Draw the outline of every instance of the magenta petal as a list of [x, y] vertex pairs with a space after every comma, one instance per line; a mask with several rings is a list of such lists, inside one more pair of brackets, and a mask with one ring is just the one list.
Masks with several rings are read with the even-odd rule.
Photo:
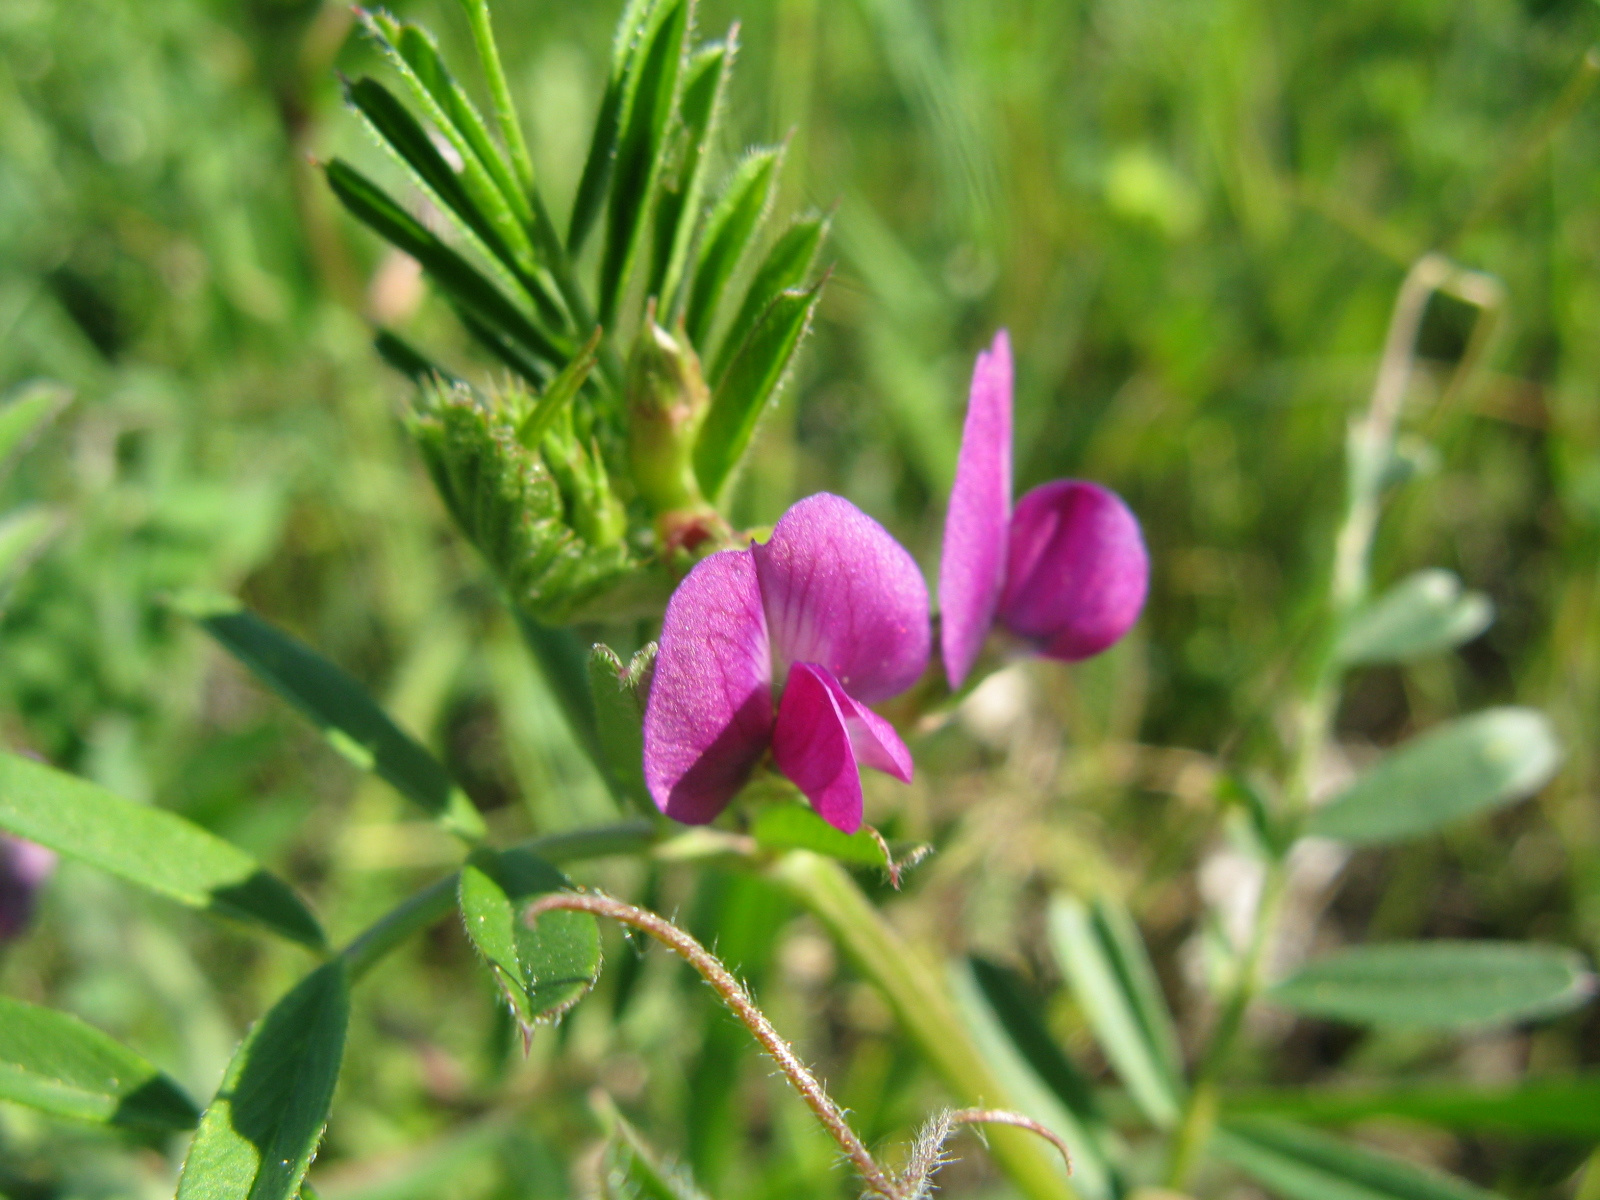
[[862, 791], [858, 764], [882, 770], [905, 782], [910, 780], [913, 768], [910, 753], [888, 722], [849, 696], [826, 668], [810, 663], [795, 663], [791, 670], [780, 704], [773, 739], [774, 761], [779, 770], [796, 784], [826, 821], [848, 834], [860, 828], [862, 817]]
[[1065, 480], [1038, 487], [1019, 500], [1011, 522], [1007, 578], [999, 612], [1002, 621], [1017, 635], [1034, 641], [1044, 656], [1072, 661], [1098, 654], [1123, 636], [1137, 619], [1147, 594], [1149, 561], [1137, 519], [1117, 495], [1093, 483]]
[[979, 354], [974, 372], [955, 477], [946, 518], [938, 583], [941, 618], [941, 651], [950, 687], [958, 688], [972, 668], [992, 625], [1004, 583], [1012, 477], [1012, 359], [1007, 332], [1001, 329], [988, 352]]
[[644, 767], [647, 784], [658, 806], [670, 817], [692, 825], [710, 822], [743, 786], [771, 740], [774, 719], [768, 634], [754, 562], [748, 551], [722, 551], [700, 562], [676, 589], [667, 606], [644, 721]]
[[779, 520], [768, 543], [752, 547], [771, 639], [775, 674], [781, 680], [791, 664], [804, 661], [827, 667], [851, 696], [870, 702], [888, 698], [908, 688], [926, 668], [931, 637], [926, 586], [912, 556], [880, 525], [841, 497], [821, 492], [797, 503]]

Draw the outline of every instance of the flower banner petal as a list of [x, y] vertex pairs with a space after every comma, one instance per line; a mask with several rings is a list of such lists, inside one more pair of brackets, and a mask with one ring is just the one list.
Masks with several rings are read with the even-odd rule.
[[1015, 633], [1034, 642], [1046, 657], [1072, 661], [1099, 654], [1123, 636], [1138, 618], [1146, 596], [1150, 563], [1137, 519], [1116, 493], [1086, 481], [1063, 480], [1037, 487], [1019, 500], [1011, 523], [1007, 580], [999, 611], [1002, 622]]
[[955, 477], [946, 518], [938, 583], [941, 618], [941, 651], [950, 687], [958, 688], [972, 668], [991, 628], [1004, 583], [1012, 477], [1012, 405], [1013, 369], [1008, 334], [1001, 329], [988, 352], [979, 354], [974, 372]]
[[644, 721], [644, 761], [646, 782], [656, 803], [669, 817], [697, 825], [714, 819], [741, 788], [770, 742], [774, 717], [771, 695], [771, 660], [766, 622], [753, 559], [748, 551], [722, 551], [700, 562], [675, 590], [666, 610]]
[[827, 667], [850, 696], [869, 702], [885, 699], [907, 689], [926, 669], [931, 637], [926, 586], [912, 556], [884, 528], [845, 499], [822, 492], [798, 502], [779, 520], [768, 543], [752, 547], [772, 643], [774, 671], [781, 680], [791, 665], [803, 661]]

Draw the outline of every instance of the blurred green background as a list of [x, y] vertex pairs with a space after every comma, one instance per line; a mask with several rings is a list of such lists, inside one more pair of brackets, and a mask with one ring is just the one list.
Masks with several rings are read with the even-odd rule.
[[[1092, 665], [1017, 667], [917, 751], [926, 768], [913, 790], [876, 789], [868, 803], [942, 849], [892, 909], [905, 928], [1008, 960], [1049, 985], [1035, 949], [1040, 884], [1100, 879], [1130, 897], [1186, 1028], [1205, 1019], [1194, 949], [1207, 909], [1227, 906], [1210, 784], [1217, 763], [1271, 764], [1289, 676], [1326, 578], [1346, 419], [1366, 397], [1396, 287], [1415, 256], [1434, 248], [1502, 279], [1509, 303], [1483, 373], [1446, 395], [1473, 314], [1447, 299], [1429, 308], [1407, 424], [1433, 444], [1431, 475], [1403, 492], [1379, 539], [1378, 583], [1441, 564], [1495, 600], [1492, 630], [1449, 659], [1354, 678], [1329, 778], [1445, 715], [1511, 699], [1549, 711], [1569, 748], [1564, 772], [1539, 799], [1430, 843], [1336, 863], [1311, 904], [1319, 942], [1422, 935], [1529, 937], [1600, 949], [1600, 189], [1599, 8], [1588, 0], [1399, 0], [1275, 5], [1256, 0], [704, 0], [701, 30], [744, 22], [731, 125], [740, 140], [788, 142], [783, 205], [834, 208], [833, 273], [816, 329], [737, 493], [738, 517], [769, 522], [798, 495], [825, 488], [851, 496], [933, 568], [972, 356], [1003, 323], [1018, 350], [1018, 490], [1066, 474], [1118, 488], [1143, 519], [1155, 566], [1149, 612], [1131, 641]], [[0, 387], [42, 375], [71, 385], [78, 398], [5, 485], [4, 501], [46, 500], [66, 513], [62, 534], [11, 595], [0, 623], [0, 720], [7, 744], [189, 816], [281, 866], [345, 934], [454, 860], [444, 838], [350, 768], [160, 603], [175, 588], [229, 589], [357, 674], [437, 748], [499, 830], [556, 829], [606, 817], [612, 804], [568, 736], [481, 567], [452, 531], [397, 420], [409, 391], [370, 351], [370, 318], [396, 323], [456, 365], [469, 365], [466, 339], [406, 266], [337, 210], [312, 161], [341, 152], [390, 181], [398, 177], [340, 103], [335, 71], [378, 71], [344, 3], [6, 0], [0, 7]], [[362, 991], [330, 1136], [312, 1176], [326, 1197], [576, 1196], [598, 1132], [585, 1096], [601, 1085], [720, 1196], [841, 1195], [830, 1146], [684, 973], [615, 939], [599, 993], [523, 1058], [459, 930], [442, 927]], [[0, 989], [71, 1010], [141, 1047], [198, 1095], [210, 1095], [239, 1031], [306, 966], [300, 951], [246, 941], [68, 865], [51, 884], [35, 934], [0, 958]], [[750, 879], [606, 867], [582, 876], [681, 914], [736, 961], [874, 1138], [897, 1134], [938, 1099], [873, 994], [837, 966], [826, 940]], [[1252, 1072], [1270, 1083], [1445, 1078], [1491, 1083], [1600, 1063], [1600, 1016], [1593, 1007], [1552, 1025], [1458, 1041], [1356, 1034], [1316, 1022], [1262, 1026]], [[505, 2], [496, 17], [512, 80], [558, 211], [575, 185], [608, 58], [614, 6]], [[157, 1195], [170, 1190], [171, 1148], [73, 1129], [0, 1106], [0, 1193], [22, 1197]], [[1589, 1147], [1386, 1126], [1366, 1135], [1518, 1196], [1566, 1195]], [[463, 57], [467, 30], [454, 4], [400, 4]], [[973, 1143], [947, 1190], [996, 1187]], [[1051, 1020], [1096, 1065], [1077, 1013], [1058, 1003]]]

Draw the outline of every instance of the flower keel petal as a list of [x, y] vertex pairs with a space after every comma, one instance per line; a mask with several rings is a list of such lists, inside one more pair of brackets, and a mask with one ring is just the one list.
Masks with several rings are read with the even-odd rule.
[[957, 689], [971, 670], [992, 625], [1004, 583], [1012, 477], [1012, 405], [1013, 371], [1008, 334], [1003, 330], [997, 334], [990, 350], [977, 356], [955, 477], [946, 518], [938, 582], [941, 617], [941, 652], [950, 686]]
[[748, 551], [722, 551], [697, 564], [674, 593], [667, 607], [644, 722], [644, 764], [646, 781], [657, 804], [668, 816], [685, 823], [700, 824], [713, 820], [742, 787], [771, 740], [774, 717], [771, 695], [771, 659], [767, 627], [754, 562]]
[[913, 771], [910, 753], [888, 722], [850, 697], [827, 669], [810, 663], [796, 663], [791, 670], [778, 713], [773, 742], [775, 765], [805, 794], [822, 817], [844, 833], [854, 833], [862, 822], [862, 791], [858, 765], [868, 765], [908, 782]]
[[882, 526], [839, 496], [823, 493], [799, 501], [779, 520], [768, 543], [752, 547], [772, 645], [774, 671], [781, 682], [792, 664], [805, 661], [827, 667], [849, 695], [868, 702], [885, 699], [907, 689], [926, 668], [931, 638], [926, 587], [914, 559]]

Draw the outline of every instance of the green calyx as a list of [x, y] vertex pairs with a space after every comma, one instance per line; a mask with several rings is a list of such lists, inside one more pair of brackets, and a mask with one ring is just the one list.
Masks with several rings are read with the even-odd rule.
[[703, 375], [700, 361], [680, 326], [675, 335], [656, 323], [653, 305], [634, 343], [627, 367], [625, 390], [629, 463], [639, 495], [650, 507], [665, 541], [673, 540], [668, 533], [690, 523], [716, 516], [700, 489], [693, 463], [694, 447], [711, 404], [711, 394]]

